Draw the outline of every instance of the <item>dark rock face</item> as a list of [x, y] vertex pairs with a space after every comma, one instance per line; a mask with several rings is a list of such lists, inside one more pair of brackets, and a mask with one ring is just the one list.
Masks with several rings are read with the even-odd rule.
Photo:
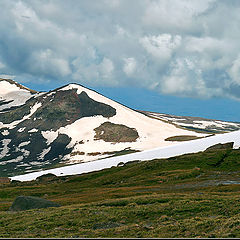
[[234, 142], [227, 142], [229, 143], [221, 144], [221, 143], [213, 145], [213, 146], [208, 147], [205, 151], [213, 150], [220, 149], [232, 149], [234, 144]]
[[25, 104], [11, 111], [4, 113], [0, 113], [0, 121], [6, 124], [21, 119], [25, 116], [30, 113], [30, 110], [35, 104], [40, 102], [42, 104], [32, 116], [28, 119], [19, 124], [19, 128], [27, 127], [26, 128], [27, 131], [33, 126], [38, 129], [43, 131], [51, 129], [56, 130], [61, 127], [63, 127], [81, 118], [86, 117], [90, 117], [100, 115], [107, 118], [112, 117], [116, 114], [116, 109], [108, 105], [94, 100], [89, 97], [85, 91], [81, 92], [81, 94], [77, 94], [77, 89], [70, 89], [72, 90], [60, 91], [55, 91], [52, 95], [48, 95], [48, 93], [38, 97], [29, 99]]
[[98, 102], [92, 99], [83, 91], [82, 93], [78, 95], [78, 97], [80, 105], [80, 117], [89, 117], [98, 115], [102, 115], [104, 117], [108, 117], [106, 118], [113, 117], [115, 114], [116, 116], [116, 109], [106, 104]]
[[14, 201], [12, 205], [9, 210], [12, 211], [22, 211], [32, 209], [36, 209], [52, 207], [60, 207], [60, 205], [51, 201], [37, 197], [27, 196], [18, 196]]
[[[77, 94], [77, 89], [70, 89], [72, 90], [61, 91], [57, 91], [52, 95], [48, 96], [48, 95], [42, 97], [38, 99], [43, 105], [35, 112], [31, 118], [30, 123], [31, 125], [34, 124], [36, 128], [43, 130], [50, 130], [48, 129], [56, 130], [61, 127], [63, 127], [74, 122], [79, 119], [86, 117], [90, 117], [100, 115], [104, 117], [111, 117], [116, 115], [116, 109], [108, 105], [94, 100], [89, 97], [85, 91], [81, 92], [81, 94]], [[34, 117], [38, 120], [33, 121]]]

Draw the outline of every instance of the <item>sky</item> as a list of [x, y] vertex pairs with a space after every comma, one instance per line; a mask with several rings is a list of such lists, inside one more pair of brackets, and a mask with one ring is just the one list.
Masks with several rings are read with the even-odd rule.
[[11, 78], [35, 90], [50, 90], [72, 82], [77, 83], [101, 92], [101, 93], [130, 107], [139, 109], [179, 115], [199, 116], [227, 120], [240, 121], [239, 105], [240, 95], [240, 0], [83, 0], [0, 0], [0, 9], [2, 9], [0, 16], [0, 77]]

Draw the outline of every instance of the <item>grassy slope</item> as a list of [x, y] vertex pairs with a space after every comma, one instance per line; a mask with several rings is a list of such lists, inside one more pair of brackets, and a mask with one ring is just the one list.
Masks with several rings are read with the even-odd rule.
[[[0, 237], [49, 237], [135, 237], [143, 237], [147, 238], [158, 237], [240, 237], [240, 191], [240, 184], [223, 185], [228, 180], [240, 182], [240, 150], [215, 150], [196, 154], [190, 154], [163, 160], [155, 160], [129, 164], [79, 176], [60, 177], [48, 182], [36, 182], [36, 181], [0, 186]], [[62, 207], [37, 210], [31, 210], [23, 212], [11, 212], [7, 211], [15, 197], [20, 195], [38, 196], [61, 203]]]

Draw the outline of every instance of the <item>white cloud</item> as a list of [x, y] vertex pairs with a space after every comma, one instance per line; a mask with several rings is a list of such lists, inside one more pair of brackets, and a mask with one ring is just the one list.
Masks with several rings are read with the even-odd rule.
[[187, 41], [186, 48], [187, 51], [196, 52], [211, 51], [215, 50], [219, 51], [219, 50], [223, 49], [224, 45], [225, 45], [223, 41], [216, 38], [208, 37], [189, 37], [185, 40]]
[[117, 36], [118, 35], [121, 37], [128, 37], [129, 35], [129, 33], [122, 27], [118, 25], [116, 27]]
[[2, 69], [6, 67], [6, 65], [0, 61], [0, 69]]
[[151, 1], [147, 7], [143, 20], [146, 25], [152, 26], [156, 26], [164, 31], [168, 30], [172, 30], [191, 31], [195, 27], [196, 21], [193, 21], [193, 19], [202, 13], [206, 11], [215, 0], [180, 0], [182, 1], [176, 0], [159, 0], [157, 1]]
[[104, 78], [108, 78], [111, 77], [114, 70], [114, 66], [113, 62], [109, 59], [105, 57], [104, 58], [100, 65], [100, 69], [102, 73], [102, 77]]
[[123, 59], [124, 61], [123, 71], [125, 72], [127, 76], [131, 76], [136, 70], [137, 64], [135, 58], [131, 58], [133, 57], [129, 58], [125, 58]]
[[[194, 63], [190, 61], [187, 59], [177, 59], [176, 61], [171, 63], [169, 73], [163, 77], [161, 85], [164, 93], [177, 93], [175, 92], [182, 94], [182, 93], [191, 92], [192, 90], [191, 78], [189, 78], [189, 71], [192, 70], [194, 75], [194, 67], [195, 67]], [[199, 73], [194, 76], [195, 79], [199, 79], [200, 71], [197, 72]]]
[[73, 79], [76, 81], [83, 83], [86, 83], [90, 81], [93, 84], [98, 85], [99, 83], [107, 85], [116, 85], [117, 83], [115, 79], [114, 78], [114, 64], [111, 59], [105, 57], [100, 61], [96, 61], [96, 57], [94, 62], [93, 60], [88, 61], [89, 64], [86, 65], [86, 62], [82, 61], [83, 60], [79, 58], [74, 60], [72, 63], [74, 67]]
[[208, 89], [203, 78], [203, 74], [202, 70], [198, 66], [198, 62], [194, 60], [183, 58], [179, 58], [172, 62], [171, 62], [169, 70], [167, 74], [162, 78], [160, 83], [161, 89], [165, 94], [177, 94], [181, 96], [186, 96], [186, 95], [194, 97], [198, 97], [202, 98], [220, 94], [221, 90], [217, 88], [212, 89]]
[[50, 49], [45, 49], [47, 50], [42, 50], [38, 52], [34, 52], [32, 55], [32, 58], [29, 60], [33, 61], [34, 64], [31, 64], [32, 68], [32, 71], [35, 71], [46, 72], [52, 75], [58, 75], [62, 77], [65, 77], [71, 73], [70, 67], [69, 66], [68, 61], [58, 56], [55, 56], [53, 51]]
[[172, 55], [173, 52], [180, 46], [181, 42], [181, 36], [178, 35], [174, 36], [173, 36], [169, 34], [160, 34], [162, 35], [154, 36], [146, 36], [140, 39], [140, 42], [147, 52], [158, 59], [162, 61], [166, 61], [170, 59]]
[[240, 55], [238, 58], [234, 60], [230, 69], [229, 68], [229, 73], [234, 83], [238, 84], [239, 86], [240, 84]]
[[14, 80], [16, 76], [12, 75], [2, 74], [0, 74], [0, 78], [6, 79], [10, 79]]
[[120, 3], [120, 0], [104, 0], [104, 4], [112, 8], [116, 8], [119, 7]]
[[239, 54], [240, 50], [239, 39], [240, 34], [239, 21], [240, 2], [235, 0], [222, 1], [210, 0], [130, 0], [91, 0], [83, 0], [79, 1], [71, 0], [32, 1], [24, 0], [13, 1], [3, 0], [0, 4], [0, 8], [5, 10], [0, 14], [0, 30], [1, 34], [0, 43], [0, 68], [2, 73], [16, 75], [16, 79], [46, 82], [53, 81], [62, 81], [60, 82], [75, 81], [88, 85], [109, 86], [123, 85], [139, 86], [156, 90], [163, 93], [175, 95], [203, 97], [220, 96], [240, 96], [240, 90], [234, 86], [240, 86], [239, 74], [240, 65]]

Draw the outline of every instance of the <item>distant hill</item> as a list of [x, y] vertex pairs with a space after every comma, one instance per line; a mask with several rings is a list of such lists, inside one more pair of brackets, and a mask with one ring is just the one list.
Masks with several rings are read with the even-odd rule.
[[159, 113], [147, 111], [138, 111], [140, 112], [147, 115], [147, 116], [155, 118], [175, 125], [181, 127], [185, 129], [191, 130], [199, 132], [214, 133], [222, 133], [240, 130], [240, 123], [238, 122], [229, 122], [213, 119], [208, 119], [199, 117], [181, 116]]

